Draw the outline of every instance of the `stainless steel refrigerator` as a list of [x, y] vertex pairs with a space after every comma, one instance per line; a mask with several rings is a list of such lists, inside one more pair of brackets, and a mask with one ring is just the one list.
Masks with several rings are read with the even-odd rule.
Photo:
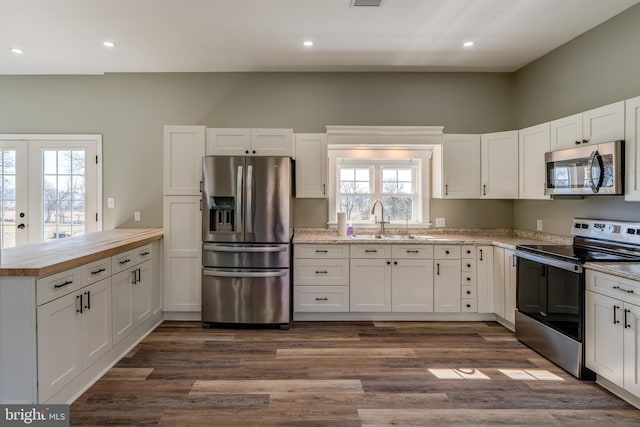
[[287, 157], [260, 157], [204, 156], [203, 160], [202, 257], [202, 321], [205, 326], [212, 323], [258, 325], [270, 324], [288, 326], [290, 319], [290, 240], [291, 160]]

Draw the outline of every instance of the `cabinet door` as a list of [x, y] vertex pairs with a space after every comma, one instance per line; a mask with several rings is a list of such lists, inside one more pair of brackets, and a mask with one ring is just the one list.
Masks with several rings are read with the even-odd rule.
[[433, 260], [419, 260], [399, 259], [393, 261], [392, 270], [392, 297], [391, 299], [393, 312], [433, 312]]
[[112, 346], [112, 341], [111, 278], [107, 278], [87, 287], [82, 290], [83, 300], [82, 331], [82, 352], [83, 370], [87, 368], [110, 350]]
[[250, 154], [251, 144], [251, 130], [242, 128], [206, 128], [206, 144], [205, 155], [219, 155], [242, 156]]
[[545, 153], [550, 151], [550, 128], [549, 123], [539, 125], [527, 128], [519, 131], [519, 199], [548, 199], [551, 197], [544, 194], [546, 178]]
[[493, 251], [493, 246], [477, 246], [476, 251], [477, 285], [477, 307], [478, 313], [494, 313], [494, 274]]
[[132, 307], [133, 312], [132, 317], [134, 324], [134, 328], [139, 324], [151, 316], [152, 306], [152, 286], [153, 278], [151, 261], [147, 261], [134, 268], [135, 275], [132, 293], [133, 300]]
[[443, 260], [435, 259], [434, 264], [434, 312], [460, 312], [461, 290], [460, 286], [461, 264], [460, 260]]
[[326, 134], [295, 134], [295, 144], [296, 160], [295, 167], [296, 190], [295, 198], [327, 198], [327, 139]]
[[200, 182], [202, 178], [202, 157], [205, 151], [205, 126], [164, 126], [164, 162], [163, 183], [165, 195], [195, 195], [200, 194]]
[[493, 302], [495, 314], [505, 319], [505, 248], [493, 247], [494, 277], [494, 287]]
[[623, 348], [624, 330], [622, 326], [623, 312], [622, 302], [615, 299], [598, 294], [587, 290], [586, 297], [585, 317], [586, 321], [585, 330], [585, 362], [587, 367], [603, 377], [621, 387], [623, 386]]
[[156, 314], [163, 309], [162, 280], [162, 244], [159, 240], [152, 244], [152, 285], [152, 314]]
[[287, 156], [294, 157], [293, 148], [293, 133], [292, 129], [251, 129], [251, 154], [259, 156]]
[[582, 113], [581, 113], [570, 116], [549, 122], [550, 124], [551, 151], [554, 151], [562, 149], [571, 148], [581, 144], [583, 127], [582, 122]]
[[387, 312], [391, 311], [391, 264], [389, 260], [383, 259], [352, 259], [350, 262], [350, 310], [354, 312]]
[[624, 388], [636, 396], [640, 397], [640, 306], [625, 303], [624, 307], [627, 316], [622, 318], [626, 322], [623, 328], [624, 334], [624, 349], [623, 353], [624, 365]]
[[514, 199], [518, 197], [518, 131], [508, 131], [481, 135], [481, 170], [482, 198], [505, 199]]
[[619, 102], [584, 112], [583, 115], [583, 143], [594, 144], [611, 141], [623, 140], [625, 136], [625, 108], [624, 101]]
[[133, 330], [133, 288], [132, 284], [133, 280], [133, 269], [129, 269], [112, 276], [112, 324], [113, 344], [116, 345]]
[[196, 312], [201, 311], [201, 252], [201, 224], [200, 197], [164, 197], [164, 248], [163, 252], [164, 260], [164, 271], [163, 275], [164, 287], [164, 301], [165, 311], [187, 312], [191, 311]]
[[625, 140], [626, 177], [625, 200], [630, 201], [640, 201], [640, 150], [638, 144], [640, 144], [640, 96], [626, 101]]
[[80, 311], [81, 304], [80, 297], [81, 293], [77, 292], [65, 296], [38, 307], [37, 312], [38, 358], [38, 398], [40, 402], [44, 402], [80, 374], [82, 370], [82, 347], [81, 342], [82, 336], [81, 329], [82, 315]]
[[505, 249], [504, 258], [505, 256], [505, 282], [504, 295], [505, 319], [513, 324], [515, 323], [516, 295], [516, 289], [517, 267], [515, 251], [507, 249]]
[[443, 178], [442, 182], [444, 187], [442, 191], [444, 198], [459, 198], [463, 199], [480, 198], [480, 182], [480, 135], [449, 134], [443, 136], [442, 148], [443, 152]]

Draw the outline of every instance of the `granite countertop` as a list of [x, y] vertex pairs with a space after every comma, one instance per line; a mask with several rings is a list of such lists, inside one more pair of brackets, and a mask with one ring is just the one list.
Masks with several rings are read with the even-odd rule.
[[584, 264], [584, 268], [628, 279], [636, 281], [640, 281], [640, 263], [625, 263], [603, 262], [593, 263], [595, 262], [588, 262]]
[[144, 229], [116, 229], [86, 234], [68, 238], [4, 249], [0, 254], [0, 276], [42, 276], [52, 274], [72, 268], [116, 254], [163, 238], [163, 232], [162, 228], [146, 228]]

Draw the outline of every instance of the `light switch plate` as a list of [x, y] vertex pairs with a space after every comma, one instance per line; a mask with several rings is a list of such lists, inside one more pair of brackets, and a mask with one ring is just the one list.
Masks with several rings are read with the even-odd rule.
[[542, 226], [542, 221], [541, 219], [537, 219], [537, 226], [536, 224], [537, 231], [542, 231], [543, 225]]
[[139, 211], [135, 211], [134, 214], [134, 221], [139, 222], [137, 221], [141, 221], [141, 215]]
[[435, 227], [438, 228], [444, 228], [445, 226], [445, 218], [436, 218], [435, 221]]
[[115, 198], [113, 197], [108, 197], [107, 200], [107, 207], [110, 208], [114, 208], [115, 206]]

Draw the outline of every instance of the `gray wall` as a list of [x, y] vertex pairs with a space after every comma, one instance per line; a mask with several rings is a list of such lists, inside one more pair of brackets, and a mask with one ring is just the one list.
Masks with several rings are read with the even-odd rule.
[[[478, 133], [510, 129], [515, 119], [512, 107], [513, 79], [510, 73], [220, 73], [146, 74], [107, 74], [103, 76], [0, 76], [0, 133], [102, 133], [104, 137], [104, 197], [116, 197], [116, 208], [104, 210], [104, 225], [106, 229], [118, 226], [162, 226], [162, 128], [164, 124], [204, 125], [211, 127], [286, 127], [298, 132], [323, 132], [325, 125], [443, 125], [449, 133]], [[487, 226], [511, 227], [513, 223], [513, 202], [471, 201], [439, 201], [433, 203], [433, 212], [446, 218], [448, 227]], [[325, 200], [297, 200], [294, 205], [294, 226], [327, 226], [327, 205]], [[134, 224], [132, 217], [135, 210], [141, 211], [143, 221]]]
[[[640, 57], [638, 43], [640, 39], [640, 5], [637, 5], [521, 69], [515, 73], [515, 104], [517, 129], [530, 126], [640, 95]], [[624, 202], [622, 197], [594, 197], [581, 200], [515, 201], [514, 212], [514, 225], [518, 228], [535, 230], [537, 219], [543, 219], [543, 231], [561, 234], [569, 234], [568, 224], [573, 216], [597, 217], [640, 221], [640, 203]]]

